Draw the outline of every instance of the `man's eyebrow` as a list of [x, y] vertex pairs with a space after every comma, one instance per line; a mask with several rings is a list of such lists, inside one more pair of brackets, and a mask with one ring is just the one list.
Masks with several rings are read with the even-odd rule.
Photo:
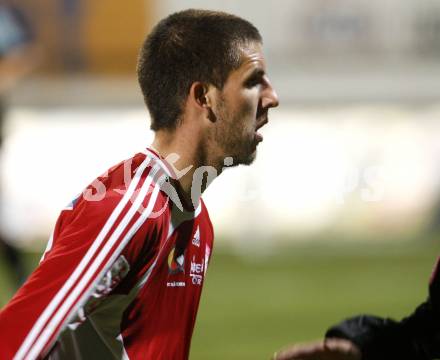
[[264, 69], [260, 68], [255, 68], [247, 77], [247, 79], [255, 79], [262, 78], [266, 73]]
[[250, 73], [249, 77], [261, 77], [265, 75], [266, 73], [264, 69], [260, 68], [256, 68]]

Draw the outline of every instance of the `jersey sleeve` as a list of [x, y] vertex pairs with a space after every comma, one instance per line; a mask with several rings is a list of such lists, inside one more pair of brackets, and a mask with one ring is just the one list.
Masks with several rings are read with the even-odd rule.
[[400, 321], [396, 321], [369, 315], [361, 315], [346, 320], [328, 330], [326, 334], [326, 338], [342, 338], [350, 340], [361, 349], [363, 360], [387, 360], [391, 359], [410, 360], [428, 360], [440, 357], [440, 276], [437, 265], [431, 280], [429, 296], [427, 301], [418, 306], [414, 313]]
[[123, 193], [113, 190], [107, 192], [104, 198], [98, 201], [88, 201], [83, 197], [70, 209], [62, 212], [57, 222], [51, 242], [39, 265], [9, 303], [0, 313], [0, 358], [5, 360], [10, 359], [34, 359], [44, 357], [50, 350], [58, 335], [67, 324], [81, 318], [81, 311], [86, 303], [111, 291], [127, 273], [147, 246], [146, 242], [154, 239], [154, 221], [147, 221], [151, 213], [158, 205], [159, 188], [149, 175]]

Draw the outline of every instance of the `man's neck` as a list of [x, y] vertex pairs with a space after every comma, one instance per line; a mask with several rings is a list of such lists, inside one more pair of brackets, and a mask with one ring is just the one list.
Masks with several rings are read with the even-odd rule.
[[[202, 181], [196, 181], [195, 177], [200, 176], [200, 167], [213, 166], [212, 171], [218, 174], [221, 169], [217, 169], [215, 165], [210, 162], [208, 153], [206, 155], [206, 146], [202, 145], [197, 134], [192, 133], [191, 135], [185, 136], [186, 134], [171, 134], [164, 131], [158, 131], [151, 146], [152, 150], [157, 152], [160, 157], [164, 158], [173, 170], [173, 181], [177, 191], [185, 207], [191, 209], [197, 206], [200, 197], [197, 194], [201, 195], [206, 188], [206, 179]], [[192, 187], [197, 185], [198, 189]]]

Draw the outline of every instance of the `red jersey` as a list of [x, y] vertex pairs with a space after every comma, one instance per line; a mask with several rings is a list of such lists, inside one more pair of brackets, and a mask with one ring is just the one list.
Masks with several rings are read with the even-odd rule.
[[201, 199], [196, 211], [187, 211], [182, 208], [176, 192], [170, 183], [170, 169], [153, 151], [147, 151], [117, 165], [95, 181], [61, 213], [40, 264], [0, 314], [0, 359], [33, 359], [37, 358], [62, 359], [187, 359], [202, 288], [213, 245], [213, 230], [207, 210]]

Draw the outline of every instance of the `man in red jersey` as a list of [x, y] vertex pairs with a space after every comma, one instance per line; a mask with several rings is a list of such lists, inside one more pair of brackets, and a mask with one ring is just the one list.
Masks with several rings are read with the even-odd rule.
[[226, 166], [252, 163], [256, 154], [256, 147], [263, 137], [256, 131], [268, 122], [268, 109], [277, 106], [278, 100], [266, 74], [260, 34], [252, 24], [238, 17], [220, 12], [189, 10], [171, 15], [160, 22], [145, 41], [139, 55], [138, 70], [139, 81], [151, 118], [151, 127], [155, 132], [154, 142], [149, 149], [115, 166], [88, 186], [81, 195], [62, 211], [39, 266], [0, 314], [0, 359], [81, 359], [187, 359], [203, 283], [213, 244], [213, 230], [201, 194], [212, 179]]

